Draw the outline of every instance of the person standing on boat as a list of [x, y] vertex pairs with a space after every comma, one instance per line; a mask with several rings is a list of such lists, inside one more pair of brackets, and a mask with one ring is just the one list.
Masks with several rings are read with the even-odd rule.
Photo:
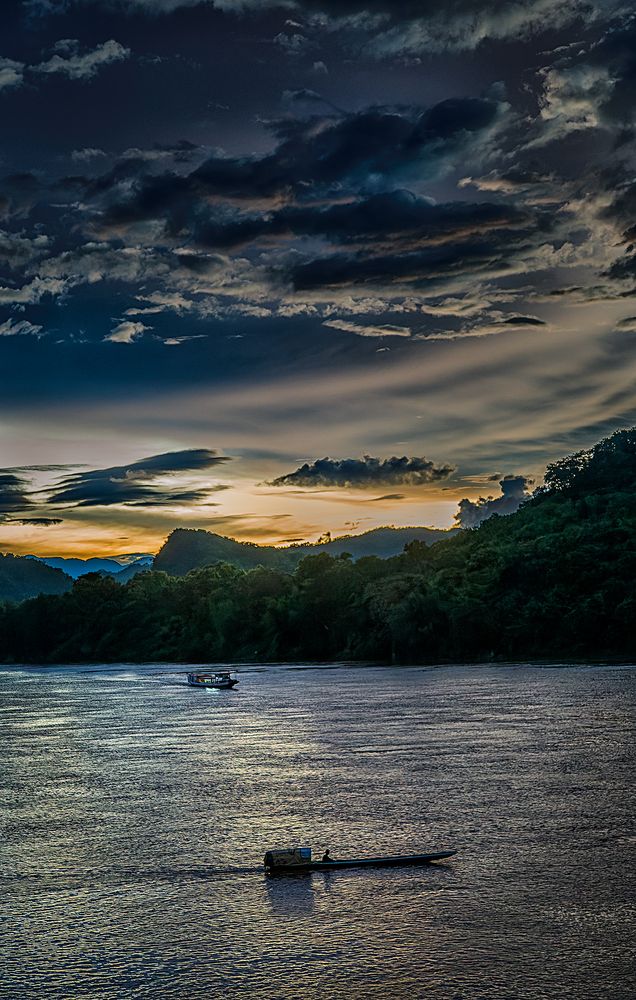
[[332, 861], [333, 859], [331, 858], [329, 853], [329, 849], [326, 849], [321, 859], [323, 863]]

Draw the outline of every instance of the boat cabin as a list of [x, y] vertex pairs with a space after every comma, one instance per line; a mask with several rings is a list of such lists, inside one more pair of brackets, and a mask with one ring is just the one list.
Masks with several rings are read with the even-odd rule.
[[312, 863], [312, 850], [308, 847], [301, 848], [270, 850], [265, 853], [264, 860], [264, 865], [266, 869], [287, 868], [292, 865], [307, 865]]

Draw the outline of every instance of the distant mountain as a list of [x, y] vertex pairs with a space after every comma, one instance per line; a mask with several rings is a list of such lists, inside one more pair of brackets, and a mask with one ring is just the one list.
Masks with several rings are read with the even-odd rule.
[[144, 556], [128, 564], [112, 575], [113, 579], [122, 584], [127, 582], [139, 573], [151, 570], [153, 563], [153, 557]]
[[[136, 554], [119, 556], [108, 558], [94, 557], [86, 559], [57, 557], [46, 557], [42, 558], [34, 556], [29, 557], [54, 568], [59, 569], [75, 579], [88, 573], [97, 572], [103, 572], [118, 576], [119, 582], [124, 582], [142, 569], [148, 569], [152, 564], [153, 556], [149, 554]], [[133, 566], [137, 567], [134, 572], [123, 577], [120, 575], [124, 569], [128, 570]]]
[[66, 574], [59, 569], [51, 567], [29, 557], [22, 557], [9, 554], [0, 554], [0, 601], [17, 602], [42, 594], [62, 594], [70, 589], [73, 581], [70, 576]]
[[221, 561], [229, 563], [243, 569], [249, 569], [259, 566], [291, 571], [304, 556], [325, 552], [334, 556], [348, 551], [355, 560], [370, 555], [386, 558], [400, 554], [408, 543], [417, 540], [429, 545], [435, 542], [452, 536], [456, 531], [420, 527], [406, 528], [385, 527], [371, 530], [360, 535], [343, 536], [326, 542], [309, 543], [281, 548], [257, 545], [249, 542], [239, 542], [227, 537], [202, 530], [177, 529], [171, 533], [155, 558], [153, 569], [181, 577], [193, 569]]

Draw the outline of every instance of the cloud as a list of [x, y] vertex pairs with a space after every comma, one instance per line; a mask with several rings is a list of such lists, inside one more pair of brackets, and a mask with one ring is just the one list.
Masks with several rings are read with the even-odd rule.
[[9, 520], [5, 515], [26, 511], [31, 505], [31, 499], [29, 495], [27, 481], [21, 476], [6, 470], [0, 470], [0, 521]]
[[292, 205], [258, 215], [236, 214], [223, 220], [199, 218], [194, 228], [194, 238], [202, 245], [227, 249], [243, 245], [262, 238], [308, 236], [321, 236], [334, 242], [372, 247], [375, 253], [384, 247], [395, 249], [399, 243], [406, 251], [429, 244], [437, 244], [498, 228], [519, 227], [532, 221], [533, 213], [522, 207], [489, 203], [460, 202], [436, 204], [403, 188], [378, 194], [335, 203], [326, 207], [319, 205]]
[[45, 295], [56, 296], [65, 291], [68, 286], [68, 282], [58, 279], [37, 277], [20, 288], [0, 286], [0, 304], [38, 304]]
[[403, 290], [408, 286], [414, 291], [431, 286], [431, 292], [439, 291], [440, 281], [447, 280], [456, 281], [463, 275], [475, 276], [480, 274], [499, 277], [506, 272], [512, 273], [511, 257], [519, 269], [528, 270], [519, 258], [533, 249], [532, 233], [520, 231], [466, 239], [444, 245], [402, 250], [398, 246], [390, 252], [361, 254], [341, 253], [326, 255], [305, 263], [291, 264], [289, 278], [295, 291], [307, 291], [323, 288], [343, 288], [353, 285], [381, 285], [388, 289], [399, 286]]
[[46, 253], [50, 245], [50, 238], [44, 234], [40, 234], [33, 237], [25, 236], [24, 234], [0, 230], [0, 262], [4, 263], [12, 269], [20, 268]]
[[436, 466], [433, 462], [423, 458], [392, 457], [384, 460], [367, 456], [360, 459], [348, 459], [334, 460], [327, 457], [316, 461], [310, 464], [306, 463], [293, 472], [273, 479], [268, 485], [277, 486], [376, 488], [382, 485], [400, 485], [421, 486], [446, 479], [453, 473], [454, 467], [447, 465]]
[[414, 333], [414, 339], [425, 341], [451, 341], [472, 338], [480, 338], [499, 335], [515, 329], [525, 331], [535, 328], [544, 328], [548, 326], [547, 322], [535, 316], [507, 316], [495, 313], [491, 322], [485, 322], [478, 320], [473, 326], [465, 326], [459, 329], [428, 333]]
[[45, 74], [60, 74], [75, 80], [81, 79], [85, 80], [94, 77], [104, 66], [127, 59], [132, 51], [111, 38], [94, 49], [83, 54], [74, 53], [65, 57], [56, 53], [47, 61], [31, 67], [34, 72]]
[[37, 517], [31, 518], [23, 518], [15, 519], [15, 522], [25, 526], [36, 526], [45, 527], [57, 525], [63, 523], [63, 519], [59, 518]]
[[106, 157], [106, 152], [100, 148], [92, 147], [85, 147], [85, 148], [73, 150], [71, 153], [72, 160], [76, 162], [89, 162]]
[[394, 326], [390, 325], [376, 326], [362, 325], [338, 319], [324, 321], [324, 326], [352, 333], [358, 336], [371, 338], [384, 337], [389, 336], [407, 338], [411, 336], [411, 330], [407, 327]]
[[496, 498], [480, 498], [474, 502], [468, 499], [459, 500], [459, 509], [454, 517], [459, 527], [466, 528], [474, 528], [495, 514], [504, 515], [513, 514], [530, 495], [528, 488], [533, 485], [533, 480], [520, 476], [509, 475], [502, 478], [499, 483], [502, 495]]
[[10, 89], [21, 86], [24, 80], [24, 71], [25, 67], [23, 63], [11, 59], [0, 57], [0, 91]]
[[289, 33], [283, 32], [279, 32], [273, 39], [273, 43], [281, 47], [290, 55], [299, 56], [305, 53], [312, 43], [310, 39], [298, 32]]
[[547, 326], [546, 321], [543, 320], [535, 316], [515, 316], [517, 315], [507, 317], [501, 320], [501, 324], [505, 326]]
[[124, 320], [113, 329], [110, 334], [106, 335], [103, 339], [114, 343], [131, 344], [142, 334], [146, 331], [152, 328], [140, 322], [136, 322], [128, 320]]
[[[246, 157], [211, 156], [187, 176], [175, 173], [134, 177], [134, 171], [128, 167], [124, 197], [112, 199], [102, 212], [103, 227], [119, 227], [153, 219], [165, 219], [168, 232], [182, 231], [184, 224], [193, 226], [198, 241], [206, 242], [202, 233], [211, 196], [260, 205], [293, 195], [302, 200], [336, 184], [342, 189], [358, 192], [365, 185], [396, 188], [401, 180], [422, 180], [444, 174], [462, 151], [486, 141], [504, 118], [509, 105], [490, 98], [451, 98], [425, 109], [416, 108], [397, 110], [378, 107], [347, 115], [282, 120], [269, 124], [278, 145], [266, 155]], [[222, 239], [224, 218], [210, 218], [210, 243]], [[119, 176], [105, 177], [95, 193], [117, 192]], [[272, 231], [289, 224], [285, 217], [273, 220]], [[238, 221], [248, 225], [247, 236], [251, 237], [252, 219]], [[237, 242], [246, 237], [238, 230]]]
[[620, 320], [616, 323], [616, 329], [623, 331], [630, 332], [636, 332], [636, 316], [629, 316], [631, 317], [626, 317]]
[[[267, 8], [294, 15], [285, 21], [284, 38], [295, 38], [294, 28], [334, 34], [340, 43], [356, 51], [377, 57], [408, 56], [415, 58], [427, 52], [462, 51], [475, 49], [485, 42], [509, 39], [516, 41], [574, 25], [589, 26], [596, 21], [632, 9], [622, 0], [562, 0], [558, 4], [551, 0], [448, 0], [442, 7], [427, 0], [313, 0], [129, 0], [128, 6], [153, 16], [167, 15], [181, 8], [191, 8], [205, 4], [229, 15], [261, 15]], [[29, 0], [30, 11], [45, 14], [59, 13], [66, 8], [66, 3], [52, 5], [51, 0]], [[114, 0], [78, 0], [86, 5], [109, 7]]]
[[0, 337], [13, 336], [21, 336], [28, 335], [39, 336], [42, 330], [42, 326], [34, 324], [26, 320], [17, 320], [9, 319], [0, 324]]
[[195, 335], [187, 335], [179, 337], [174, 337], [162, 338], [165, 346], [178, 346], [188, 341], [199, 339], [205, 339], [205, 335], [201, 334]]
[[129, 506], [176, 506], [205, 503], [209, 504], [210, 495], [228, 488], [221, 483], [194, 489], [176, 489], [168, 477], [178, 474], [206, 472], [232, 460], [227, 456], [222, 456], [209, 449], [190, 449], [151, 456], [127, 465], [76, 473], [63, 477], [47, 499], [47, 504], [80, 507], [94, 507], [121, 504]]
[[554, 182], [554, 177], [546, 173], [526, 167], [521, 167], [517, 165], [503, 170], [493, 170], [483, 176], [477, 177], [466, 176], [460, 179], [457, 185], [460, 189], [472, 186], [481, 191], [505, 194], [517, 194], [530, 191], [537, 186], [547, 185]]
[[562, 140], [568, 133], [596, 128], [601, 124], [600, 108], [611, 96], [615, 82], [607, 66], [600, 65], [596, 66], [583, 63], [559, 68], [547, 68], [541, 71], [543, 90], [540, 100], [541, 104], [538, 134], [527, 143], [525, 148], [530, 149], [557, 140]]

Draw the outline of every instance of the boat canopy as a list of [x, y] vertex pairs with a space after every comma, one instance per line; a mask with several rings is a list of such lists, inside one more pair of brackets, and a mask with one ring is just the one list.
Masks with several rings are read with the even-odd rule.
[[266, 867], [274, 868], [279, 866], [300, 865], [305, 865], [311, 863], [312, 855], [312, 850], [308, 846], [303, 848], [285, 849], [276, 849], [267, 851], [264, 858], [264, 863]]

